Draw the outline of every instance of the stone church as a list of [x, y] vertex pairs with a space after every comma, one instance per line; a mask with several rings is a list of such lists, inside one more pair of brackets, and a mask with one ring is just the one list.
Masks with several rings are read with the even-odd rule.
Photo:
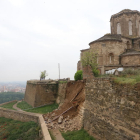
[[[108, 70], [120, 68], [133, 68], [135, 69], [140, 68], [140, 12], [136, 10], [133, 10], [125, 9], [116, 14], [112, 15], [110, 19], [110, 23], [111, 33], [107, 34], [100, 38], [89, 43], [90, 48], [81, 50], [81, 56], [82, 56], [84, 52], [89, 51], [97, 52], [98, 54], [97, 62], [98, 64], [98, 70], [99, 68], [101, 74], [103, 74]], [[77, 67], [77, 71], [82, 69], [81, 61], [78, 61]]]

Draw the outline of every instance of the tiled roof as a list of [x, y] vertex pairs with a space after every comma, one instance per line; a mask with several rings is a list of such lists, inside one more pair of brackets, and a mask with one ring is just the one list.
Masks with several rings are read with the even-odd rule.
[[121, 35], [113, 34], [107, 34], [102, 37], [96, 40], [89, 43], [89, 45], [95, 42], [108, 41], [123, 41], [121, 39]]
[[140, 52], [132, 49], [126, 49], [128, 50], [119, 56], [123, 56], [134, 55], [140, 55]]

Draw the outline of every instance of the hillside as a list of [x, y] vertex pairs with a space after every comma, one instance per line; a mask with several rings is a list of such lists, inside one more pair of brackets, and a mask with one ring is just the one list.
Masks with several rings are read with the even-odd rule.
[[12, 92], [4, 92], [0, 93], [0, 104], [3, 103], [8, 102], [14, 100], [20, 100], [24, 98], [24, 93]]
[[0, 140], [41, 140], [41, 138], [39, 138], [39, 133], [40, 127], [34, 122], [22, 122], [14, 120], [1, 117], [0, 118]]

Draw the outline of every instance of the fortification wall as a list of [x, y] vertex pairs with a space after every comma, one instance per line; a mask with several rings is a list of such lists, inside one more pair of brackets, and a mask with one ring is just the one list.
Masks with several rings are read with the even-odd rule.
[[61, 104], [63, 104], [65, 99], [66, 93], [66, 91], [67, 83], [59, 83], [58, 88], [58, 95], [56, 101], [56, 103]]
[[24, 100], [29, 104], [34, 107], [43, 106], [41, 105], [51, 104], [55, 102], [57, 97], [58, 87], [58, 83], [56, 82], [51, 82], [47, 81], [43, 80], [45, 81], [27, 81], [26, 90]]
[[58, 84], [56, 83], [52, 83], [48, 84], [37, 84], [36, 93], [35, 102], [34, 107], [35, 107], [47, 104], [52, 104], [56, 101], [58, 90]]
[[111, 79], [107, 78], [95, 78], [86, 84], [86, 88], [85, 95], [86, 93], [84, 116], [84, 129], [88, 131], [90, 135], [92, 135], [98, 140], [140, 140], [140, 84], [134, 85], [135, 86], [127, 85], [123, 85], [115, 84]]
[[36, 85], [37, 84], [33, 83], [27, 81], [25, 94], [24, 99], [27, 103], [34, 107], [35, 98], [36, 92]]

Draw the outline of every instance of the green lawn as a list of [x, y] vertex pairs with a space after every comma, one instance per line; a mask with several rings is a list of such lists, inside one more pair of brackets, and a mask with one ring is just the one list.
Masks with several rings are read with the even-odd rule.
[[0, 106], [1, 107], [9, 109], [15, 110], [13, 107], [13, 105], [17, 103], [17, 101], [10, 103]]
[[30, 112], [44, 114], [50, 112], [51, 112], [56, 109], [58, 108], [58, 104], [54, 103], [56, 104], [46, 105], [42, 107], [34, 108], [24, 101], [23, 101], [19, 103], [18, 102], [17, 107], [25, 111]]
[[22, 122], [14, 120], [1, 117], [0, 118], [0, 140], [40, 140], [39, 136], [39, 132], [40, 128], [35, 122]]
[[95, 138], [94, 138], [87, 133], [84, 129], [82, 129], [78, 131], [65, 132], [67, 133], [62, 132], [62, 136], [63, 136], [65, 140], [95, 140]]

